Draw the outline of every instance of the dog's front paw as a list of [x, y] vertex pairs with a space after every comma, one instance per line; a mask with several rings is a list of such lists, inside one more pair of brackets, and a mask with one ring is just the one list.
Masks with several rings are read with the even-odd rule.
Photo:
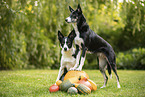
[[69, 71], [72, 71], [77, 69], [74, 67], [72, 68], [70, 68]]
[[80, 71], [82, 70], [82, 68], [78, 68], [75, 70]]
[[121, 88], [120, 84], [118, 84], [117, 87], [120, 88]]

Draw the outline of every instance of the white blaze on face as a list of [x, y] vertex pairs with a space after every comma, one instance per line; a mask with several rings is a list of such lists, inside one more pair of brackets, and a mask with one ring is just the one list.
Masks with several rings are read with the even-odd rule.
[[65, 44], [64, 44], [63, 48], [64, 52], [66, 48], [66, 51], [69, 50], [69, 49], [66, 42], [67, 42], [67, 37], [65, 40]]
[[66, 18], [67, 22], [71, 22], [71, 18], [69, 17]]

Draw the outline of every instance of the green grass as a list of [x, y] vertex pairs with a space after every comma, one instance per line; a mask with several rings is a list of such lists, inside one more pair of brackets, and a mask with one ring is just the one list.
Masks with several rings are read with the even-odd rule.
[[54, 93], [50, 93], [49, 91], [49, 87], [53, 84], [54, 84], [57, 77], [58, 71], [59, 70], [22, 70], [18, 71], [0, 71], [0, 97], [23, 97], [21, 96], [30, 97], [74, 97], [84, 97], [82, 96], [91, 97], [114, 97], [118, 96], [125, 97], [129, 96], [132, 97], [132, 96], [139, 97], [145, 97], [145, 71], [127, 70], [118, 70], [118, 72], [120, 79], [121, 89], [118, 89], [117, 87], [116, 78], [113, 72], [113, 78], [108, 80], [108, 83], [106, 88], [100, 89], [100, 88], [103, 84], [103, 77], [99, 70], [85, 70], [85, 71], [90, 77], [90, 79], [94, 81], [97, 85], [98, 89], [90, 94], [88, 95], [79, 95], [81, 94], [76, 95], [72, 95], [68, 94], [65, 92], [59, 91]]

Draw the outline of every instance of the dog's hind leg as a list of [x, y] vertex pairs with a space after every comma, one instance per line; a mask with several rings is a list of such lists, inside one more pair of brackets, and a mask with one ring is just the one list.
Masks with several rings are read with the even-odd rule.
[[115, 63], [113, 66], [112, 64], [112, 69], [116, 76], [117, 82], [117, 87], [120, 88], [121, 88], [119, 81], [119, 77], [117, 73], [117, 68]]
[[99, 56], [99, 67], [100, 71], [102, 74], [104, 78], [104, 84], [101, 88], [107, 87], [106, 86], [108, 79], [108, 78], [105, 71], [106, 69], [107, 62], [105, 58], [101, 56]]

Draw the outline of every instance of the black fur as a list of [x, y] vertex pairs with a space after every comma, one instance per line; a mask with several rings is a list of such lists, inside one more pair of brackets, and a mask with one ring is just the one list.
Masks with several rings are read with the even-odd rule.
[[101, 37], [95, 33], [95, 32], [90, 29], [88, 23], [87, 25], [86, 20], [83, 14], [82, 15], [82, 11], [79, 4], [78, 7], [76, 11], [75, 12], [72, 8], [70, 8], [72, 12], [72, 10], [73, 10], [73, 11], [70, 16], [71, 18], [72, 16], [78, 18], [77, 23], [77, 27], [80, 34], [80, 37], [84, 40], [84, 44], [82, 45], [83, 47], [81, 48], [85, 48], [84, 47], [89, 51], [93, 53], [97, 53], [100, 52], [105, 54], [108, 59], [110, 65], [115, 64], [116, 64], [115, 52], [114, 51], [111, 45]]
[[[107, 65], [109, 74], [111, 74], [111, 67], [117, 77], [119, 82], [119, 77], [118, 77], [116, 69], [117, 69], [116, 64], [116, 58], [115, 53], [111, 45], [101, 37], [95, 33], [95, 32], [90, 29], [88, 23], [87, 25], [86, 20], [83, 14], [82, 15], [82, 11], [80, 5], [77, 6], [79, 7], [75, 10], [73, 10], [69, 5], [69, 8], [71, 12], [70, 16], [71, 20], [77, 20], [76, 22], [77, 24], [77, 28], [80, 34], [80, 36], [79, 37], [83, 39], [84, 43], [83, 41], [83, 44], [81, 44], [82, 52], [82, 56], [83, 58], [86, 52], [86, 50], [87, 50], [93, 53], [101, 53], [105, 54], [105, 55], [107, 58], [108, 63]], [[106, 78], [108, 79], [107, 75], [105, 73]], [[67, 20], [65, 21], [69, 23], [71, 23], [67, 21]], [[74, 21], [72, 21], [73, 24]]]

